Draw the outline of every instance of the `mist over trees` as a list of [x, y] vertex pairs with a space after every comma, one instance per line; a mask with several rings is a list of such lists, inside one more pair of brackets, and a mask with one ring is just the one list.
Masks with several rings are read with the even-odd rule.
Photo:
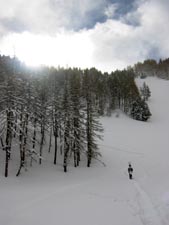
[[112, 72], [111, 74], [100, 72], [94, 68], [82, 70], [77, 68], [69, 69], [46, 67], [41, 67], [37, 69], [28, 68], [16, 59], [4, 56], [0, 56], [0, 147], [5, 159], [4, 175], [7, 177], [9, 173], [9, 164], [11, 159], [11, 155], [18, 155], [18, 168], [15, 175], [19, 176], [25, 168], [32, 166], [34, 162], [42, 164], [44, 152], [48, 152], [49, 154], [53, 154], [53, 165], [61, 164], [64, 172], [67, 172], [70, 164], [77, 168], [79, 167], [82, 160], [86, 162], [86, 166], [89, 168], [94, 160], [98, 160], [101, 155], [97, 141], [98, 139], [102, 138], [103, 129], [99, 119], [100, 116], [110, 116], [114, 110], [119, 109], [134, 119], [142, 121], [147, 121], [151, 115], [150, 111], [146, 102], [148, 97], [139, 90], [135, 82], [135, 74], [133, 69]]
[[134, 70], [137, 76], [141, 76], [139, 77], [144, 78], [148, 76], [155, 76], [164, 79], [169, 79], [169, 58], [165, 59], [160, 59], [158, 63], [156, 60], [152, 59], [145, 60], [143, 63], [139, 62], [138, 63], [134, 65]]

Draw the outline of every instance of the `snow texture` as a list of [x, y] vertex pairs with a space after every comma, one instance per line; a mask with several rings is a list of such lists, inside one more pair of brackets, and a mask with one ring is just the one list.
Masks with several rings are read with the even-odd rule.
[[[41, 166], [35, 165], [21, 176], [16, 178], [12, 172], [15, 167], [14, 160], [10, 160], [10, 174], [7, 179], [3, 175], [4, 165], [0, 159], [0, 225], [44, 225], [48, 224], [53, 225], [133, 225], [169, 225], [169, 181], [168, 177], [169, 163], [169, 141], [168, 137], [169, 129], [169, 106], [168, 102], [169, 90], [169, 81], [162, 80], [155, 78], [147, 78], [143, 80], [137, 78], [137, 83], [140, 87], [144, 81], [149, 87], [151, 91], [151, 96], [148, 102], [152, 116], [148, 122], [143, 122], [132, 120], [120, 112], [112, 114], [112, 117], [105, 117], [101, 119], [104, 126], [104, 140], [99, 142], [99, 145], [103, 156], [102, 159], [106, 165], [105, 167], [97, 161], [93, 163], [91, 168], [87, 168], [85, 164], [78, 169], [70, 167], [68, 173], [64, 173], [60, 165], [53, 166], [51, 161], [46, 155], [46, 159]], [[127, 171], [128, 163], [131, 162], [133, 169], [133, 180], [129, 180]], [[0, 156], [2, 159], [2, 150], [0, 150]]]

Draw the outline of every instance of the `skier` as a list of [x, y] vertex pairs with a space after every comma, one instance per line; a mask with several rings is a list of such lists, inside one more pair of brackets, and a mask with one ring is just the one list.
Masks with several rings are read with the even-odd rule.
[[133, 179], [132, 178], [133, 169], [130, 163], [129, 164], [128, 171], [129, 175], [129, 179]]

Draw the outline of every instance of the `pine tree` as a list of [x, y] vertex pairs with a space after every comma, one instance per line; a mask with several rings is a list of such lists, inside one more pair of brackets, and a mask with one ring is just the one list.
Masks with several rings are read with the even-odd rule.
[[17, 128], [16, 126], [16, 130], [19, 130], [19, 136], [20, 154], [20, 165], [17, 173], [16, 176], [19, 176], [22, 168], [26, 168], [26, 162], [27, 156], [30, 156], [30, 151], [29, 142], [31, 138], [29, 132], [28, 128], [29, 126], [32, 108], [31, 99], [32, 101], [32, 88], [31, 84], [28, 79], [23, 79], [21, 83], [19, 88], [18, 95], [23, 97], [22, 101], [20, 103], [19, 109], [19, 113], [17, 117], [19, 117], [19, 123]]
[[67, 172], [68, 160], [68, 154], [70, 150], [71, 136], [71, 116], [70, 112], [69, 89], [68, 76], [66, 73], [65, 78], [64, 92], [63, 101], [63, 114], [64, 118], [63, 125], [64, 143], [64, 153], [63, 164], [64, 172]]
[[58, 145], [59, 129], [61, 121], [61, 108], [60, 99], [61, 101], [60, 97], [61, 97], [57, 86], [55, 82], [55, 84], [54, 88], [55, 87], [53, 91], [53, 95], [52, 108], [52, 117], [53, 131], [55, 143], [54, 154], [54, 164], [56, 164], [57, 157]]
[[101, 135], [100, 134], [103, 130], [103, 129], [98, 119], [98, 115], [96, 110], [95, 99], [95, 94], [91, 91], [93, 90], [92, 86], [91, 77], [92, 79], [91, 74], [89, 70], [85, 70], [84, 73], [83, 83], [84, 87], [84, 96], [86, 104], [86, 140], [87, 148], [86, 152], [87, 158], [87, 167], [90, 167], [92, 159], [96, 159], [101, 155], [98, 148], [96, 141], [97, 138], [101, 139]]
[[151, 95], [151, 92], [148, 86], [148, 84], [147, 86], [145, 82], [144, 82], [142, 87], [140, 88], [141, 96], [145, 101], [147, 101]]
[[[15, 88], [16, 84], [16, 80], [14, 74], [6, 73], [0, 85], [0, 98], [1, 106], [0, 117], [1, 137], [1, 142], [5, 143], [4, 145], [5, 153], [6, 151], [5, 168], [5, 177], [9, 176], [8, 175], [8, 169], [9, 161], [11, 153], [11, 148], [13, 135], [14, 117], [15, 111], [15, 107], [17, 103], [16, 93]], [[3, 137], [6, 140], [4, 141], [3, 142]]]
[[151, 114], [151, 113], [147, 104], [148, 103], [144, 102], [146, 101], [140, 98], [138, 98], [133, 102], [132, 106], [131, 113], [130, 115], [133, 117], [131, 118], [142, 121], [146, 121], [150, 118]]
[[79, 166], [80, 159], [82, 151], [83, 153], [84, 151], [84, 132], [85, 134], [84, 127], [84, 115], [82, 102], [81, 95], [81, 76], [80, 78], [79, 73], [77, 70], [73, 70], [70, 79], [70, 91], [71, 111], [72, 124], [71, 135], [73, 135], [71, 148], [74, 156], [74, 165], [75, 167]]

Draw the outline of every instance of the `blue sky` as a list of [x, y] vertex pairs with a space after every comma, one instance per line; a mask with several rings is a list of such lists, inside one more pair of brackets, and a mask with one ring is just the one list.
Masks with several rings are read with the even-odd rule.
[[66, 66], [74, 66], [86, 68], [94, 66], [103, 71], [109, 71], [117, 69], [122, 69], [128, 65], [132, 65], [138, 61], [142, 61], [148, 58], [154, 58], [156, 59], [169, 57], [169, 12], [169, 0], [96, 0], [37, 0], [0, 0], [0, 54], [15, 54], [22, 60], [31, 65], [41, 64], [46, 64]]

